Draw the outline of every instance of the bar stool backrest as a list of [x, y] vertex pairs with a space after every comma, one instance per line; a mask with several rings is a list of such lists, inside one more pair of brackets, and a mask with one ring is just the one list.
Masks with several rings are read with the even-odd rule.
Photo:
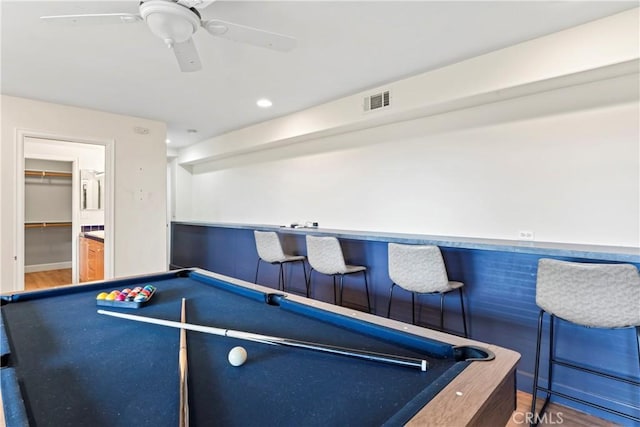
[[286, 257], [283, 251], [282, 245], [276, 232], [259, 231], [255, 229], [254, 233], [257, 252], [259, 257], [263, 260], [270, 263], [278, 262], [282, 262]]
[[327, 275], [342, 274], [346, 273], [347, 269], [342, 250], [339, 241], [336, 237], [328, 236], [316, 236], [306, 235], [307, 257], [309, 263], [314, 270]]
[[409, 291], [423, 293], [445, 292], [451, 290], [447, 273], [441, 252], [438, 246], [428, 245], [407, 245], [403, 244], [389, 243], [388, 248], [388, 264], [389, 276], [394, 283]]
[[604, 328], [618, 328], [634, 326], [640, 326], [640, 275], [637, 268], [630, 264], [598, 264], [569, 262], [551, 259], [539, 259], [536, 289], [536, 304], [547, 312], [565, 320], [585, 326]]

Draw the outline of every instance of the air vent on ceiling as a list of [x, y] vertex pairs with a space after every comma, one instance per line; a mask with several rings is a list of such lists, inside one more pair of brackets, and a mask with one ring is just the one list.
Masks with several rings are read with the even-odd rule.
[[390, 106], [390, 95], [389, 91], [383, 91], [385, 92], [378, 93], [364, 98], [364, 111], [370, 111], [388, 107]]

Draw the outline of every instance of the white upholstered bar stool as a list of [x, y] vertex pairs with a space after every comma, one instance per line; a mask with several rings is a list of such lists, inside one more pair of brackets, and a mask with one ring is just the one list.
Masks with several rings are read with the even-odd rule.
[[298, 262], [302, 262], [304, 277], [306, 286], [307, 280], [305, 261], [306, 257], [301, 255], [289, 255], [284, 253], [280, 240], [276, 232], [255, 230], [254, 232], [256, 247], [258, 255], [258, 261], [256, 269], [256, 273], [254, 283], [257, 283], [258, 276], [260, 265], [262, 261], [272, 264], [279, 264], [278, 290], [282, 284], [282, 290], [285, 291], [285, 277], [283, 265], [287, 263]]
[[[361, 266], [347, 265], [338, 239], [331, 236], [316, 236], [306, 235], [307, 255], [308, 260], [311, 267], [307, 284], [307, 297], [309, 297], [311, 282], [311, 278], [313, 271], [332, 276], [334, 289], [334, 300], [337, 305], [342, 305], [343, 281], [345, 275], [362, 272], [364, 279], [368, 311], [371, 312], [371, 307], [369, 299], [369, 294], [366, 270], [366, 266]], [[340, 290], [338, 299], [336, 292], [336, 276], [340, 276]]]
[[412, 321], [415, 325], [415, 294], [440, 294], [440, 329], [443, 330], [444, 324], [444, 298], [446, 293], [456, 290], [459, 292], [464, 333], [464, 337], [467, 337], [467, 328], [462, 289], [463, 283], [449, 280], [444, 262], [439, 247], [431, 245], [412, 245], [388, 243], [388, 263], [389, 275], [392, 281], [389, 299], [387, 318], [390, 316], [391, 305], [394, 289], [396, 285], [412, 293]]
[[[540, 419], [545, 411], [552, 394], [639, 422], [640, 418], [553, 390], [553, 366], [557, 365], [640, 387], [640, 381], [599, 371], [575, 362], [556, 358], [555, 351], [556, 337], [553, 330], [557, 319], [592, 328], [623, 328], [634, 327], [638, 349], [638, 360], [640, 366], [640, 276], [636, 267], [630, 264], [600, 264], [580, 263], [548, 259], [539, 259], [536, 287], [536, 303], [541, 309], [539, 314], [531, 414], [535, 414], [536, 400], [538, 389], [546, 394], [545, 400], [538, 416], [533, 417], [534, 421]], [[539, 385], [539, 367], [543, 326], [543, 317], [545, 313], [550, 314], [547, 388]]]

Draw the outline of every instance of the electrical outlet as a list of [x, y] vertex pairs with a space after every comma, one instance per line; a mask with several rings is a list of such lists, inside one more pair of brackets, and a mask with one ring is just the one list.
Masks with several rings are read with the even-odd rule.
[[518, 234], [520, 240], [534, 240], [534, 231], [520, 230]]

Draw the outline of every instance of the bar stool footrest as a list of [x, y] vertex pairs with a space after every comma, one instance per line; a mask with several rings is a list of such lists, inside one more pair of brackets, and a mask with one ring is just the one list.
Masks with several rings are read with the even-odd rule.
[[[632, 420], [636, 422], [640, 422], [640, 417], [636, 417], [630, 414], [624, 413], [620, 411], [600, 405], [596, 403], [588, 401], [556, 391], [543, 387], [538, 386], [537, 390], [547, 393], [547, 396], [540, 412], [536, 418], [539, 418], [544, 412], [549, 401], [551, 396], [557, 396], [578, 403], [588, 406], [625, 418]], [[640, 408], [636, 409], [640, 410]]]

